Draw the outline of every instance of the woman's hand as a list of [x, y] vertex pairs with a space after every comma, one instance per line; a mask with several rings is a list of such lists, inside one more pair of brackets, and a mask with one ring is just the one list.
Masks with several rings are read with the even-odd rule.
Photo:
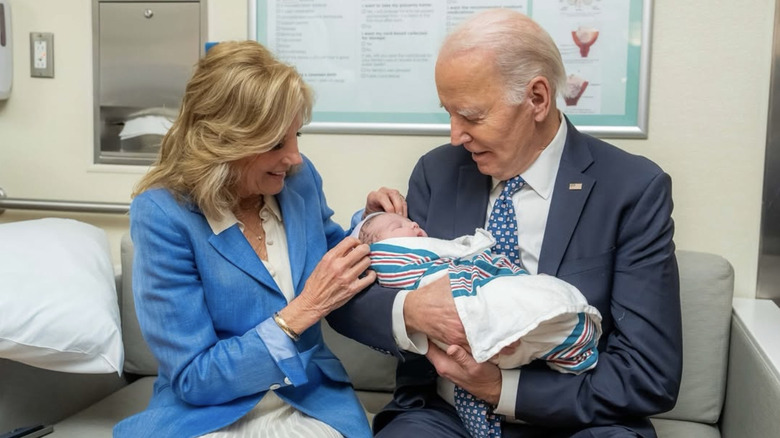
[[367, 197], [363, 218], [369, 214], [377, 212], [386, 212], [397, 213], [407, 218], [407, 202], [402, 194], [398, 190], [382, 187], [380, 189], [370, 192]]
[[348, 237], [325, 254], [308, 279], [301, 294], [292, 301], [288, 306], [281, 310], [280, 314], [289, 327], [299, 334], [331, 312], [345, 303], [356, 294], [373, 283], [377, 275], [374, 271], [367, 271], [370, 265], [368, 244], [361, 244], [356, 238]]

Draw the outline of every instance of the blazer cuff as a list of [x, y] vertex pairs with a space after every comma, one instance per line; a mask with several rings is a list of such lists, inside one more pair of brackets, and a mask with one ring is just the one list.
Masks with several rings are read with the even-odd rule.
[[285, 383], [297, 386], [308, 382], [308, 378], [306, 374], [305, 363], [299, 355], [297, 350], [292, 340], [275, 322], [273, 318], [268, 318], [256, 327], [256, 331], [265, 345], [270, 354], [283, 374], [286, 376]]

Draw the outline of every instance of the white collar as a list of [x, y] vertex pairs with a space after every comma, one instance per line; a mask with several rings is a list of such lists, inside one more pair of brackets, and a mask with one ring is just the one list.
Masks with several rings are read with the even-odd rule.
[[[568, 130], [566, 120], [559, 111], [559, 116], [561, 120], [559, 128], [555, 136], [539, 156], [521, 176], [528, 186], [544, 199], [549, 199], [552, 193]], [[492, 177], [492, 190], [494, 190], [502, 181]]]
[[[215, 235], [219, 235], [219, 234], [237, 223], [243, 225], [235, 216], [232, 211], [223, 211], [220, 219], [204, 214], [209, 225]], [[282, 217], [280, 209], [275, 197], [271, 195], [263, 195], [264, 204], [260, 211], [267, 210], [280, 222]]]

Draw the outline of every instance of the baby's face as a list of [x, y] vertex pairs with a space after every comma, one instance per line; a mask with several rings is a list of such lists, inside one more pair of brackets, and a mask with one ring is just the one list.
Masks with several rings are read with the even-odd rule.
[[369, 223], [373, 230], [377, 230], [376, 235], [378, 241], [394, 237], [427, 237], [427, 233], [415, 222], [398, 214], [392, 213], [380, 214]]

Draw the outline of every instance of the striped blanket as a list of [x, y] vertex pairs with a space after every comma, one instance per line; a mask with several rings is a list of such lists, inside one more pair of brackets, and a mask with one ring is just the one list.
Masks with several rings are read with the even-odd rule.
[[[580, 373], [595, 366], [598, 359], [597, 343], [601, 333], [601, 316], [596, 308], [588, 304], [584, 296], [573, 286], [555, 277], [544, 275], [531, 275], [505, 257], [490, 252], [494, 239], [486, 230], [478, 229], [475, 234], [450, 240], [420, 237], [393, 238], [372, 244], [370, 258], [380, 284], [387, 287], [407, 289], [417, 289], [444, 275], [448, 275], [455, 303], [473, 356], [479, 362], [490, 360], [504, 368], [516, 368], [537, 359], [543, 360], [554, 370], [569, 373]], [[498, 354], [505, 346], [515, 350], [510, 354]]]

